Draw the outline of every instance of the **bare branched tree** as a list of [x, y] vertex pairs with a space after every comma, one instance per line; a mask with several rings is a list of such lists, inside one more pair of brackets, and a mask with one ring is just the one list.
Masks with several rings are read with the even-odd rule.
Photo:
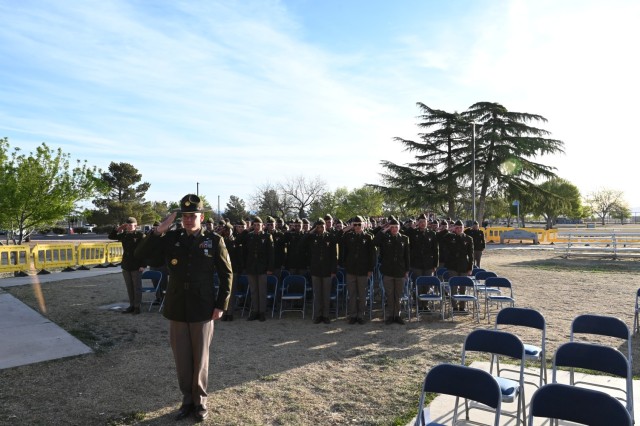
[[306, 212], [314, 202], [320, 198], [326, 191], [326, 184], [319, 176], [312, 180], [308, 180], [303, 176], [298, 176], [293, 178], [289, 178], [283, 183], [279, 185], [279, 191], [292, 201], [292, 206], [296, 211], [299, 217], [306, 217]]

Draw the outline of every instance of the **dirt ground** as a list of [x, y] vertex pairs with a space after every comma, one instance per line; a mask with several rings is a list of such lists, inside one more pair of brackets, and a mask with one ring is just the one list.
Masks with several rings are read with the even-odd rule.
[[[406, 424], [416, 412], [421, 381], [429, 368], [440, 362], [459, 362], [463, 338], [476, 327], [489, 327], [486, 320], [477, 323], [468, 317], [458, 317], [453, 321], [423, 316], [420, 322], [414, 320], [404, 326], [383, 324], [381, 309], [374, 311], [374, 320], [363, 325], [347, 325], [344, 317], [327, 325], [312, 325], [309, 309], [305, 320], [291, 312], [281, 320], [269, 318], [265, 323], [240, 320], [216, 323], [210, 370], [209, 399], [210, 417], [203, 424], [230, 425], [373, 425]], [[0, 425], [70, 425], [175, 424], [173, 417], [181, 401], [168, 342], [168, 323], [156, 311], [133, 316], [105, 310], [101, 306], [126, 300], [124, 284], [119, 273], [85, 280], [70, 280], [42, 285], [49, 318], [90, 346], [95, 354], [62, 359], [0, 371]], [[513, 281], [517, 306], [534, 308], [542, 312], [547, 322], [547, 342], [549, 365], [554, 350], [568, 339], [571, 320], [579, 313], [593, 313], [616, 316], [632, 327], [635, 297], [640, 275], [640, 260], [563, 259], [551, 250], [511, 249], [490, 248], [485, 253], [482, 266]], [[25, 286], [5, 290], [37, 309], [31, 287]], [[535, 332], [518, 334], [526, 341], [534, 341]], [[640, 359], [636, 340], [633, 345], [635, 358]], [[620, 341], [610, 343], [622, 348]]]

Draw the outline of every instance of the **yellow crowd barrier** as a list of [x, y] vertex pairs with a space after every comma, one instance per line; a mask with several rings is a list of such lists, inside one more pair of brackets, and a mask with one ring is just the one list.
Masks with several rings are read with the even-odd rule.
[[114, 265], [122, 262], [123, 250], [122, 246], [120, 242], [115, 242], [106, 244], [107, 254], [107, 262], [112, 265]]
[[101, 265], [107, 263], [107, 245], [104, 243], [81, 243], [77, 245], [76, 254], [77, 265], [86, 270], [88, 265]]
[[27, 272], [30, 268], [30, 262], [31, 256], [30, 247], [27, 245], [15, 245], [13, 246], [0, 246], [0, 272], [4, 273], [7, 272]]
[[69, 270], [70, 269], [77, 264], [76, 257], [76, 250], [74, 244], [68, 244], [36, 244], [32, 250], [32, 254], [35, 268], [39, 270], [39, 273], [48, 273], [47, 268], [61, 268]]

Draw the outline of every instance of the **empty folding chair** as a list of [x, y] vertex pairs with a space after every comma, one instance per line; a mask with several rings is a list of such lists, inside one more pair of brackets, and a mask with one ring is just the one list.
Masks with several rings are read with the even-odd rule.
[[[505, 304], [511, 307], [515, 307], [515, 300], [513, 296], [513, 291], [511, 282], [507, 278], [501, 277], [488, 277], [484, 282], [485, 313], [490, 324], [491, 307], [495, 306], [496, 310], [500, 310]], [[480, 290], [478, 290], [478, 291], [480, 295]]]
[[632, 366], [632, 337], [629, 329], [625, 322], [616, 317], [590, 314], [577, 315], [572, 322], [571, 328], [570, 341], [576, 340], [576, 334], [580, 334], [585, 339], [587, 334], [604, 336], [625, 340], [626, 346], [627, 358]]
[[[454, 307], [456, 303], [466, 303], [467, 309], [476, 319], [479, 323], [479, 304], [474, 280], [467, 276], [454, 276], [449, 279], [448, 283], [449, 289], [449, 297], [451, 304], [451, 321], [456, 313]], [[458, 292], [462, 293], [456, 295], [456, 288]], [[459, 316], [462, 312], [458, 312]]]
[[[485, 284], [486, 279], [498, 277], [495, 272], [483, 270], [480, 270], [472, 274], [476, 283], [476, 288], [480, 302], [484, 301], [485, 309], [486, 307], [486, 298], [488, 294], [501, 295], [500, 289], [496, 288], [488, 287]], [[486, 316], [486, 309], [485, 314]]]
[[419, 402], [418, 413], [414, 426], [435, 426], [443, 424], [430, 422], [428, 412], [424, 406], [426, 394], [430, 392], [455, 396], [456, 397], [453, 415], [452, 424], [457, 424], [459, 398], [465, 398], [466, 419], [469, 420], [468, 399], [483, 404], [494, 412], [493, 426], [499, 426], [501, 407], [501, 393], [499, 385], [493, 376], [482, 370], [461, 365], [441, 364], [432, 368], [426, 375], [423, 384]]
[[[589, 387], [600, 387], [624, 396], [616, 398], [625, 402], [627, 410], [633, 418], [632, 372], [628, 359], [619, 351], [612, 347], [593, 343], [575, 342], [569, 342], [560, 346], [556, 351], [553, 361], [552, 380], [557, 384], [557, 372], [559, 367], [565, 367], [570, 368], [570, 385], [585, 385]], [[625, 382], [624, 388], [607, 384], [584, 380], [576, 380], [574, 372], [575, 368], [585, 369], [607, 374], [611, 376], [623, 378]]]
[[445, 316], [445, 297], [442, 282], [435, 276], [420, 276], [415, 279], [415, 292], [416, 314], [418, 321], [420, 318], [420, 313], [435, 313], [439, 312], [442, 320]]
[[435, 276], [436, 276], [442, 281], [446, 281], [443, 276], [446, 271], [447, 273], [447, 268], [445, 267], [440, 267], [436, 269]]
[[[539, 364], [539, 374], [530, 373], [525, 370], [524, 375], [535, 375], [539, 380], [538, 388], [547, 382], [546, 355], [546, 323], [542, 314], [534, 309], [525, 308], [507, 307], [497, 313], [495, 325], [495, 329], [506, 331], [504, 327], [508, 327], [508, 331], [518, 335], [517, 331], [519, 327], [536, 329], [540, 331], [541, 337], [540, 343], [535, 345], [524, 343], [525, 356], [525, 360], [535, 362]], [[497, 364], [497, 374], [499, 375], [504, 371], [516, 371], [508, 365], [501, 366]], [[491, 371], [493, 371], [493, 361], [492, 359]]]
[[534, 417], [541, 417], [549, 419], [564, 420], [591, 426], [633, 426], [633, 420], [630, 414], [618, 400], [607, 394], [596, 390], [583, 388], [563, 384], [551, 383], [543, 386], [535, 391], [531, 400], [528, 421], [529, 426], [534, 426]]
[[267, 304], [271, 303], [272, 313], [272, 319], [274, 316], [275, 308], [279, 298], [279, 284], [278, 279], [276, 275], [267, 275], [267, 289], [266, 293], [267, 299]]
[[[524, 376], [525, 361], [524, 346], [521, 340], [513, 334], [502, 331], [478, 329], [471, 332], [467, 337], [463, 345], [462, 356], [462, 364], [465, 365], [466, 357], [468, 352], [480, 352], [489, 355], [490, 359], [496, 356], [504, 356], [518, 361], [519, 365], [518, 375], [515, 379], [503, 376], [494, 376], [500, 386], [502, 399], [502, 404], [507, 403], [516, 402], [517, 406], [517, 411], [515, 415], [503, 411], [502, 415], [516, 418], [518, 426], [521, 420], [525, 424], [525, 399]], [[486, 409], [481, 406], [473, 406], [469, 408]]]
[[[141, 303], [148, 303], [149, 307], [148, 311], [150, 312], [154, 302], [156, 301], [156, 295], [158, 290], [158, 286], [162, 280], [162, 272], [155, 270], [145, 270], [141, 276], [142, 285], [141, 290], [143, 297], [145, 293], [153, 293], [153, 299], [148, 301], [141, 301]], [[161, 307], [164, 300], [164, 295], [163, 293], [162, 298]]]
[[[302, 317], [305, 317], [307, 287], [307, 279], [302, 275], [289, 275], [283, 280], [280, 301], [280, 309], [279, 318], [282, 318], [282, 312], [302, 312]], [[300, 306], [296, 307], [296, 303]]]

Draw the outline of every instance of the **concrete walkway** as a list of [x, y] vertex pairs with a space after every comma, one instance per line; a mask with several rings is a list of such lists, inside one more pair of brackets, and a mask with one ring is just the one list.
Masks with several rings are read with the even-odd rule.
[[3, 291], [2, 288], [71, 279], [78, 279], [107, 274], [119, 273], [121, 268], [109, 268], [105, 269], [94, 269], [87, 271], [60, 272], [43, 275], [34, 275], [26, 277], [5, 278], [0, 280], [0, 370], [54, 359], [91, 353], [91, 349], [66, 331], [11, 295]]
[[[425, 410], [428, 421], [446, 424], [452, 424], [455, 397], [447, 395], [438, 395]], [[585, 381], [625, 389], [625, 379], [618, 378], [602, 375], [591, 375], [575, 372], [575, 381]], [[493, 413], [475, 409], [470, 410], [470, 423], [465, 421], [464, 406], [461, 400], [458, 412], [459, 424], [473, 424], [478, 421], [482, 424], [493, 424]], [[531, 384], [525, 384], [526, 415], [528, 416], [531, 397], [537, 388]], [[633, 383], [634, 407], [638, 407], [640, 400], [640, 381], [634, 379]], [[517, 407], [516, 402], [503, 404], [501, 412], [515, 415]], [[557, 383], [569, 384], [569, 371], [558, 371]], [[516, 418], [501, 415], [500, 425], [516, 425]], [[489, 372], [489, 362], [473, 362], [471, 366]], [[623, 393], [595, 387], [593, 388], [611, 394], [616, 397], [622, 397]], [[538, 418], [534, 420], [534, 425], [550, 425], [549, 420], [542, 418]], [[558, 425], [572, 425], [576, 423], [560, 421]], [[551, 383], [552, 374], [549, 369], [548, 374], [549, 383]], [[416, 420], [414, 419], [406, 426], [413, 426]], [[527, 369], [527, 371], [537, 373], [536, 369]], [[526, 380], [531, 380], [530, 376]], [[638, 417], [637, 412], [634, 417]]]

